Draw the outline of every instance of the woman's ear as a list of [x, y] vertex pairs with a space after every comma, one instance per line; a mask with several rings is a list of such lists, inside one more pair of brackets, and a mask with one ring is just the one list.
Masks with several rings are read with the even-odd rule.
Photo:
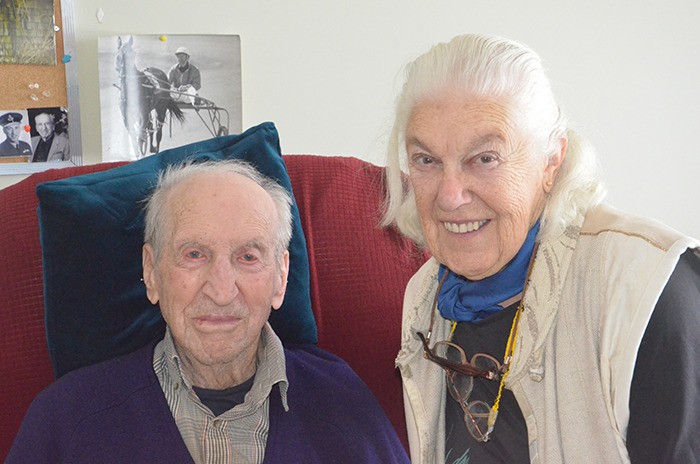
[[560, 138], [558, 150], [549, 157], [543, 178], [543, 188], [546, 193], [551, 193], [559, 170], [564, 160], [568, 143], [568, 137], [564, 136]]

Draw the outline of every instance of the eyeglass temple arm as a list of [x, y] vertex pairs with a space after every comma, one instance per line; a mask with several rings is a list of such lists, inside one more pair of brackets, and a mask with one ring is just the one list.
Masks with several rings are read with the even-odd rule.
[[421, 332], [416, 332], [416, 334], [423, 344], [424, 350], [424, 355], [430, 360], [434, 362], [444, 369], [449, 369], [458, 373], [465, 375], [493, 380], [499, 378], [500, 374], [501, 373], [490, 370], [482, 370], [471, 367], [468, 365], [459, 363], [455, 363], [441, 357], [435, 355], [429, 347], [426, 336]]

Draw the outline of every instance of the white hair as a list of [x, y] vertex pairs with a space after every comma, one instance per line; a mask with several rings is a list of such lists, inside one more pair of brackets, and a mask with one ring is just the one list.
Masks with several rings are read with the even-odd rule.
[[38, 116], [45, 115], [48, 117], [51, 123], [55, 123], [55, 115], [51, 113], [44, 111], [37, 113], [34, 117], [35, 122]]
[[567, 127], [567, 120], [555, 99], [541, 59], [534, 51], [519, 43], [504, 38], [481, 35], [462, 35], [434, 46], [407, 66], [404, 85], [396, 101], [395, 120], [390, 136], [387, 157], [387, 189], [382, 226], [396, 225], [401, 232], [421, 245], [426, 244], [418, 215], [414, 192], [404, 176], [408, 172], [405, 142], [406, 129], [411, 112], [417, 105], [455, 91], [465, 96], [492, 98], [505, 100], [515, 109], [526, 113], [527, 126], [538, 153], [550, 158], [560, 150], [563, 138], [568, 140], [566, 155], [551, 192], [548, 196], [541, 220], [539, 239], [543, 240], [561, 234], [578, 214], [600, 203], [606, 194], [600, 180], [598, 161], [592, 146]]
[[265, 190], [271, 197], [275, 205], [277, 216], [277, 227], [275, 239], [275, 257], [280, 265], [284, 252], [288, 249], [292, 234], [292, 215], [291, 211], [292, 199], [288, 191], [274, 180], [263, 175], [251, 164], [241, 160], [231, 159], [227, 160], [195, 162], [190, 160], [179, 164], [170, 165], [160, 173], [155, 187], [151, 194], [146, 198], [145, 217], [144, 242], [153, 246], [156, 259], [159, 259], [165, 239], [169, 233], [167, 214], [171, 203], [176, 200], [170, 199], [170, 194], [174, 187], [186, 180], [200, 174], [213, 173], [233, 173], [241, 175], [253, 181]]

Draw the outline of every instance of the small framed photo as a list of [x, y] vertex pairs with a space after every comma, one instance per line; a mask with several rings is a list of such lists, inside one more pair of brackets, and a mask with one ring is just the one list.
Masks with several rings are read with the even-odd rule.
[[2, 134], [0, 134], [0, 163], [4, 164], [27, 163], [31, 162], [33, 154], [31, 147], [30, 128], [28, 121], [28, 114], [27, 110], [6, 110], [0, 112], [0, 126], [2, 129]]
[[[60, 107], [48, 107], [46, 108], [31, 108], [24, 110], [14, 110], [0, 111], [0, 126], [2, 130], [0, 137], [0, 170], [4, 167], [24, 165], [39, 166], [41, 169], [28, 169], [29, 173], [51, 167], [60, 167], [76, 164], [72, 162], [70, 147], [67, 112], [66, 108]], [[45, 163], [42, 165], [35, 165], [35, 163]]]
[[31, 163], [71, 162], [70, 141], [68, 122], [68, 116], [66, 108], [58, 107], [50, 107], [48, 108], [31, 108], [27, 110], [29, 119], [32, 153], [33, 153]]

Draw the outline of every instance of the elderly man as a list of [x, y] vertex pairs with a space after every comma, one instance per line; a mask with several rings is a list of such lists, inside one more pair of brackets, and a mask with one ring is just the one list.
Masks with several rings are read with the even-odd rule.
[[33, 153], [32, 162], [39, 162], [66, 161], [70, 159], [70, 146], [68, 137], [64, 134], [55, 134], [55, 116], [46, 112], [41, 112], [34, 117], [35, 129], [39, 135], [31, 138]]
[[17, 157], [21, 156], [32, 157], [32, 152], [30, 145], [23, 141], [19, 140], [22, 131], [21, 124], [23, 118], [22, 114], [14, 112], [9, 112], [0, 116], [0, 124], [3, 128], [6, 138], [0, 145], [0, 157]]
[[408, 462], [404, 449], [370, 391], [343, 361], [313, 346], [284, 347], [267, 321], [271, 308], [279, 308], [285, 295], [289, 265], [288, 245], [291, 235], [291, 200], [286, 190], [241, 161], [225, 161], [182, 165], [165, 171], [147, 205], [142, 275], [150, 302], [159, 303], [167, 328], [164, 339], [130, 355], [70, 373], [42, 393], [32, 404], [6, 462], [240, 462], [245, 463], [314, 462], [380, 463]]

